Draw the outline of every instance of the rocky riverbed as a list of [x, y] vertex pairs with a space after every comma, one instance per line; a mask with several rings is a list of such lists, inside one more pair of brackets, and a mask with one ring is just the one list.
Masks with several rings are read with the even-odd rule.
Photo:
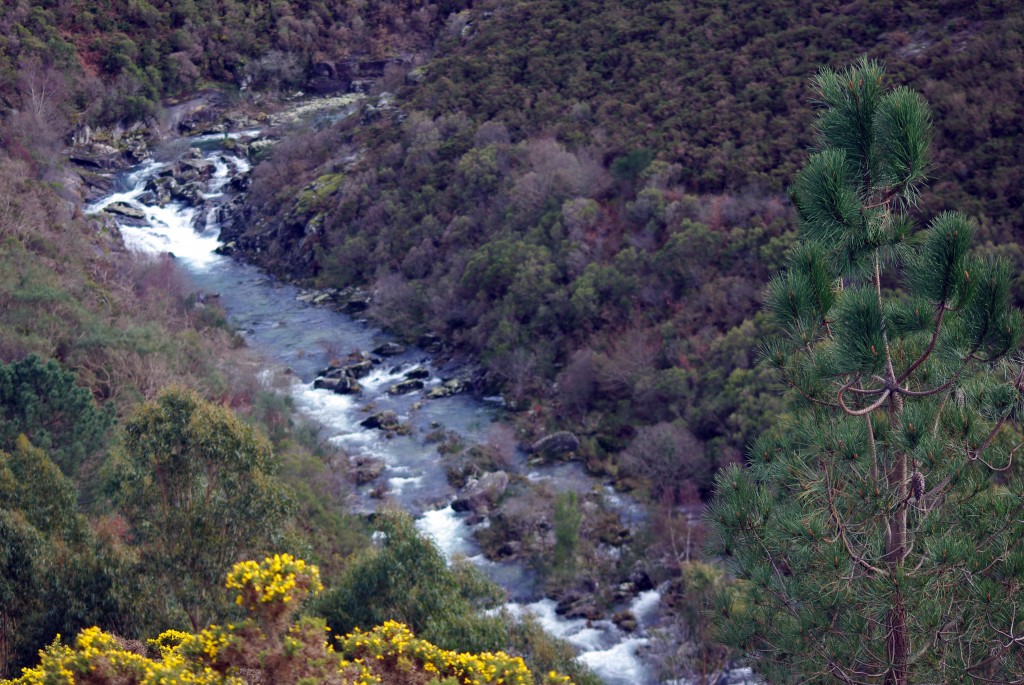
[[[433, 537], [445, 553], [469, 556], [510, 592], [512, 611], [532, 611], [549, 631], [568, 639], [605, 681], [612, 684], [653, 682], [644, 657], [650, 630], [657, 625], [661, 592], [630, 547], [645, 516], [639, 507], [588, 475], [572, 458], [580, 443], [572, 433], [555, 433], [522, 445], [512, 429], [492, 423], [501, 398], [482, 399], [479, 379], [472, 367], [451, 359], [442, 339], [423, 335], [413, 347], [389, 339], [359, 318], [372, 302], [372, 294], [356, 290], [306, 290], [284, 284], [229, 257], [246, 256], [254, 247], [238, 248], [239, 235], [227, 227], [238, 220], [254, 157], [269, 138], [260, 127], [232, 131], [218, 130], [152, 147], [128, 146], [116, 153], [98, 147], [109, 163], [80, 168], [93, 176], [92, 189], [108, 188], [88, 209], [118, 226], [128, 247], [152, 253], [172, 253], [204, 293], [215, 293], [249, 344], [266, 357], [270, 366], [287, 370], [287, 384], [300, 409], [323, 426], [324, 437], [347, 454], [343, 467], [353, 485], [354, 509], [371, 512], [382, 498], [395, 501], [419, 518], [419, 528]], [[560, 519], [568, 511], [577, 519], [573, 565], [556, 569], [551, 566]], [[331, 108], [309, 107], [305, 110], [326, 117]], [[225, 115], [227, 119], [254, 126], [258, 121]]]

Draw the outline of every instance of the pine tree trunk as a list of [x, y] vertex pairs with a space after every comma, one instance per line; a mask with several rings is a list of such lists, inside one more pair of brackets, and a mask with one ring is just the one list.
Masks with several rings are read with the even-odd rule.
[[[890, 489], [896, 493], [899, 504], [889, 518], [885, 554], [886, 567], [894, 583], [892, 602], [887, 614], [887, 654], [891, 665], [885, 680], [886, 685], [906, 685], [908, 681], [908, 659], [910, 650], [905, 603], [900, 587], [895, 584], [902, 574], [903, 562], [907, 555], [907, 458], [905, 452], [899, 451], [887, 476]], [[903, 398], [898, 394], [893, 394], [889, 404], [890, 425], [895, 427], [900, 424], [903, 407]], [[888, 375], [892, 375], [891, 364]], [[891, 382], [896, 382], [893, 375]]]

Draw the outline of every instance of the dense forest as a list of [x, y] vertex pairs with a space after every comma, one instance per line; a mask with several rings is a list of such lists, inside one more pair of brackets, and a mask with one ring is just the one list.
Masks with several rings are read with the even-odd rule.
[[[4, 0], [0, 19], [0, 677], [16, 677], [59, 632], [66, 638], [45, 657], [53, 670], [130, 665], [135, 678], [158, 667], [188, 683], [207, 666], [237, 674], [275, 653], [282, 670], [262, 673], [276, 682], [343, 677], [314, 670], [325, 656], [311, 632], [330, 624], [339, 653], [366, 656], [361, 630], [383, 645], [417, 644], [416, 672], [408, 682], [429, 682], [432, 668], [500, 650], [521, 656], [537, 682], [594, 681], [538, 624], [480, 610], [499, 606], [502, 594], [468, 564], [452, 568], [401, 512], [385, 511], [371, 522], [345, 510], [342, 460], [260, 375], [259, 363], [218, 306], [193, 290], [172, 261], [127, 252], [111, 219], [84, 214], [84, 196], [106, 181], [68, 162], [84, 136], [91, 154], [127, 167], [168, 137], [278, 110], [290, 97], [354, 90], [366, 95], [355, 116], [304, 128], [280, 126], [273, 146], [253, 150], [249, 191], [223, 209], [224, 237], [234, 255], [301, 285], [367, 298], [368, 317], [409, 342], [440, 339], [441, 357], [478, 364], [475, 390], [504, 396], [516, 442], [527, 445], [558, 430], [579, 439], [571, 459], [649, 505], [647, 524], [628, 557], [671, 586], [669, 614], [679, 619], [655, 651], [666, 676], [719, 668], [736, 654], [710, 640], [703, 606], [729, 584], [716, 566], [696, 561], [702, 534], [685, 507], [710, 500], [719, 468], [743, 463], [747, 447], [790, 412], [770, 370], [757, 364], [756, 342], [779, 325], [760, 310], [764, 283], [787, 263], [798, 238], [789, 192], [814, 140], [815, 101], [807, 84], [823, 65], [845, 66], [863, 54], [884, 61], [890, 82], [911, 86], [931, 104], [933, 161], [912, 216], [922, 223], [954, 208], [977, 218], [973, 257], [1005, 259], [1015, 275], [1024, 268], [1021, 242], [1024, 12], [1011, 2], [944, 2], [713, 3], [522, 0], [362, 2], [308, 1]], [[286, 552], [318, 566], [326, 588], [298, 614], [302, 598], [269, 618], [225, 602], [224, 582], [234, 563]], [[538, 508], [576, 527], [552, 544], [584, 558], [604, 533], [588, 520], [593, 540], [577, 539], [576, 499], [534, 491], [500, 509], [480, 541], [491, 550], [522, 534]], [[462, 449], [438, 438], [457, 480], [495, 460], [501, 445]], [[550, 591], [582, 591], [572, 561], [539, 568]], [[202, 656], [210, 639], [257, 644], [253, 653]], [[214, 104], [187, 127], [169, 113], [198, 99]], [[398, 677], [400, 659], [377, 652], [393, 671], [347, 671], [344, 678]], [[283, 644], [310, 656], [305, 670], [280, 656]], [[526, 542], [536, 561], [555, 551], [539, 536]], [[316, 586], [305, 566], [289, 566], [292, 582]], [[387, 528], [388, 545], [372, 545], [370, 534]], [[1019, 306], [1024, 292], [1015, 280], [1007, 297]], [[218, 634], [207, 624], [238, 624]]]
[[[399, 91], [404, 101], [400, 113], [354, 131], [350, 123], [292, 138], [254, 171], [252, 191], [237, 221], [240, 245], [271, 270], [336, 288], [363, 282], [375, 295], [374, 316], [411, 339], [431, 331], [480, 357], [493, 381], [517, 407], [540, 406], [536, 429], [569, 428], [584, 436], [582, 455], [592, 469], [663, 484], [691, 483], [706, 496], [715, 467], [740, 459], [745, 445], [769, 425], [779, 406], [749, 351], [766, 328], [758, 313], [761, 286], [781, 264], [795, 234], [785, 190], [811, 142], [808, 79], [825, 63], [844, 63], [863, 53], [884, 60], [895, 82], [913, 84], [933, 105], [936, 123], [934, 176], [920, 199], [929, 214], [956, 207], [980, 218], [980, 251], [1007, 256], [1018, 268], [1024, 267], [1015, 239], [1020, 227], [1021, 173], [1016, 153], [1023, 119], [1015, 81], [1024, 17], [1011, 3], [846, 3], [802, 5], [562, 2], [539, 1], [489, 4], [455, 15], [439, 37], [439, 52], [413, 84]], [[657, 473], [644, 448], [658, 435], [674, 454]], [[705, 455], [692, 464], [694, 439]]]

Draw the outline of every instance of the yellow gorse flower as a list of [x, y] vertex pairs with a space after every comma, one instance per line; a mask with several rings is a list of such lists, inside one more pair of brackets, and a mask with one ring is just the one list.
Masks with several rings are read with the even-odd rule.
[[[442, 679], [454, 677], [461, 685], [534, 685], [535, 681], [521, 657], [513, 657], [503, 652], [471, 654], [445, 650], [415, 636], [405, 625], [394, 621], [389, 621], [367, 632], [357, 629], [341, 639], [342, 669], [353, 685], [376, 681], [365, 679], [375, 677], [383, 665], [397, 663], [400, 658], [409, 660], [425, 672]], [[552, 672], [545, 682], [572, 684], [568, 677]]]
[[90, 682], [113, 682], [143, 685], [244, 685], [244, 681], [236, 676], [225, 675], [184, 657], [179, 647], [198, 637], [179, 631], [167, 631], [149, 642], [160, 649], [160, 659], [152, 659], [124, 648], [118, 638], [94, 626], [79, 633], [73, 647], [62, 644], [59, 635], [54, 643], [40, 652], [41, 661], [37, 667], [24, 669], [21, 677], [7, 681], [2, 681], [3, 685], [74, 685], [87, 677]]
[[[151, 658], [127, 649], [124, 641], [95, 627], [85, 629], [76, 637], [73, 646], [64, 645], [59, 636], [53, 644], [40, 652], [39, 666], [26, 669], [16, 680], [0, 681], [0, 685], [74, 685], [81, 682], [116, 683], [127, 685], [245, 685], [237, 673], [247, 648], [263, 649], [258, 624], [251, 619], [240, 625], [212, 625], [196, 634], [171, 629], [148, 641], [157, 658]], [[392, 620], [369, 631], [356, 630], [340, 639], [340, 649], [336, 652], [325, 642], [322, 623], [282, 625], [279, 644], [286, 654], [303, 655], [306, 664], [319, 663], [318, 674], [339, 673], [345, 685], [384, 685], [393, 673], [419, 671], [430, 676], [433, 682], [454, 681], [462, 685], [538, 685], [522, 659], [502, 652], [471, 654], [445, 650], [415, 636], [407, 626]], [[237, 563], [227, 577], [226, 586], [239, 592], [236, 601], [261, 614], [286, 618], [295, 607], [284, 607], [322, 589], [318, 568], [284, 553], [262, 560]], [[569, 678], [553, 671], [541, 678], [544, 685], [572, 685]], [[320, 675], [300, 680], [310, 683], [320, 682]]]
[[258, 604], [277, 602], [284, 604], [303, 599], [308, 595], [320, 592], [323, 588], [318, 568], [288, 554], [277, 554], [266, 558], [262, 562], [248, 561], [237, 563], [228, 575], [226, 581], [226, 588], [239, 591], [235, 598], [235, 602], [240, 605], [244, 604], [251, 610], [256, 608]]

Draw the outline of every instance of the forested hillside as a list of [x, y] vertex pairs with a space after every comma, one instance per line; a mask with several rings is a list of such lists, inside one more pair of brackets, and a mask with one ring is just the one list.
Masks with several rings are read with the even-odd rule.
[[[87, 201], [114, 189], [113, 173], [156, 155], [179, 133], [222, 132], [242, 121], [270, 128], [263, 146], [236, 143], [254, 167], [235, 179], [245, 191], [220, 209], [225, 251], [290, 281], [325, 290], [336, 305], [351, 295], [371, 319], [411, 342], [427, 340], [441, 360], [479, 365], [477, 393], [504, 395], [515, 430], [498, 431], [491, 446], [467, 446], [439, 427], [422, 446], [444, 463], [453, 485], [509, 465], [517, 449], [555, 433], [589, 472], [649, 505], [632, 531], [602, 505], [605, 491], [579, 495], [519, 479], [478, 530], [484, 552], [532, 563], [543, 587], [590, 621], [611, 618], [611, 606], [658, 584], [666, 628], [650, 650], [666, 678], [720, 670], [733, 654], [710, 638], [708, 598], [735, 590], [721, 569], [697, 560], [702, 533], [688, 506], [709, 500], [718, 467], [743, 462], [747, 445], [780, 423], [781, 391], [755, 357], [756, 341], [776, 325], [760, 311], [764, 283], [789, 261], [797, 231], [788, 189], [815, 142], [809, 80], [823, 65], [844, 66], [862, 55], [885, 62], [888, 78], [922, 93], [934, 112], [933, 162], [914, 217], [924, 223], [950, 208], [978, 218], [974, 257], [1004, 257], [1017, 275], [1024, 269], [1024, 98], [1024, 9], [1005, 1], [689, 2], [518, 0], [270, 0], [5, 0], [0, 6], [0, 678], [16, 676], [58, 632], [66, 637], [42, 658], [62, 678], [65, 667], [142, 681], [160, 668], [183, 679], [247, 669], [334, 682], [341, 671], [323, 672], [322, 616], [346, 655], [374, 656], [410, 682], [428, 682], [433, 669], [472, 664], [532, 669], [522, 681], [592, 683], [593, 677], [535, 623], [493, 613], [502, 593], [467, 564], [452, 568], [404, 515], [387, 509], [370, 522], [346, 510], [348, 458], [322, 441], [269, 382], [211, 293], [195, 292], [169, 255], [153, 259], [127, 252], [111, 218], [85, 214]], [[224, 602], [224, 580], [233, 563], [285, 551], [319, 565], [327, 591], [291, 626], [295, 605], [263, 619]], [[322, 118], [315, 126], [271, 125], [276, 112], [302, 97], [348, 91], [365, 95], [352, 116]], [[502, 649], [526, 659], [489, 661], [468, 655]], [[400, 658], [408, 644], [418, 649], [415, 678]], [[259, 564], [229, 583], [248, 593]], [[347, 665], [346, 677], [368, 681], [367, 668]], [[218, 651], [235, 638], [256, 650]], [[296, 565], [291, 575], [314, 587], [310, 573]], [[369, 526], [388, 533], [371, 545]], [[1019, 279], [1009, 298], [1024, 303]]]
[[[152, 155], [161, 142], [163, 105], [205, 89], [244, 107], [246, 97], [270, 102], [305, 85], [313, 61], [394, 57], [412, 61], [449, 12], [430, 3], [334, 5], [110, 2], [5, 2], [0, 9], [0, 514], [0, 678], [13, 677], [60, 633], [70, 645], [81, 630], [99, 624], [120, 637], [81, 632], [81, 644], [104, 645], [100, 677], [144, 679], [147, 675], [139, 639], [241, 617], [243, 612], [224, 601], [224, 577], [236, 560], [283, 551], [301, 554], [323, 568], [329, 592], [342, 582], [358, 593], [362, 581], [343, 578], [341, 568], [377, 563], [364, 520], [347, 512], [344, 455], [325, 447], [266, 378], [210, 293], [195, 292], [169, 255], [153, 258], [127, 252], [110, 217], [85, 215], [81, 178], [94, 177], [109, 192], [112, 172]], [[406, 564], [435, 571], [422, 585], [436, 603], [406, 616], [411, 627], [440, 646], [427, 645], [438, 666], [474, 656], [442, 651], [515, 649], [536, 671], [578, 671], [566, 646], [551, 642], [535, 624], [477, 615], [500, 598], [498, 590], [469, 569], [455, 575], [437, 549], [396, 512], [396, 523], [409, 539]], [[109, 167], [70, 167], [71, 145], [86, 126], [91, 129], [78, 152]], [[176, 656], [164, 663], [166, 677], [195, 678]], [[56, 669], [62, 678], [90, 667], [66, 662]], [[375, 626], [338, 617], [337, 631]], [[377, 611], [393, 618], [402, 607], [378, 604]], [[322, 650], [322, 627], [314, 642]]]
[[[221, 83], [259, 90], [303, 87], [315, 60], [337, 60], [355, 54], [377, 58], [403, 56], [407, 60], [430, 45], [438, 24], [461, 4], [457, 2], [409, 2], [364, 3], [281, 1], [254, 3], [231, 0], [193, 0], [177, 1], [117, 0], [110, 2], [9, 0], [0, 15], [0, 92], [9, 107], [24, 109], [22, 101], [46, 83], [49, 96], [72, 101], [58, 103], [73, 118], [81, 118], [93, 124], [128, 123], [156, 114], [162, 96], [188, 94], [206, 85]], [[36, 82], [35, 90], [25, 79]]]
[[[764, 326], [757, 314], [761, 285], [779, 266], [794, 236], [786, 188], [812, 140], [806, 82], [821, 64], [840, 64], [862, 53], [884, 60], [894, 81], [914, 84], [935, 107], [935, 164], [921, 203], [931, 214], [954, 206], [980, 217], [981, 253], [1005, 255], [1020, 268], [1024, 263], [1020, 245], [1022, 103], [1018, 94], [1024, 15], [1013, 3], [790, 3], [534, 2], [480, 3], [450, 19], [433, 60], [399, 91], [399, 110], [367, 127], [344, 123], [282, 144], [254, 173], [253, 189], [232, 233], [241, 249], [272, 270], [326, 286], [367, 285], [374, 294], [373, 315], [409, 338], [431, 331], [479, 357], [515, 407], [539, 407], [545, 427], [568, 427], [583, 434], [583, 455], [594, 469], [666, 483], [690, 482], [705, 494], [715, 465], [738, 459], [744, 445], [770, 423], [777, 407], [749, 353]], [[675, 457], [655, 467], [647, 453], [654, 435], [666, 437]], [[693, 445], [706, 445], [706, 457], [694, 457]]]

